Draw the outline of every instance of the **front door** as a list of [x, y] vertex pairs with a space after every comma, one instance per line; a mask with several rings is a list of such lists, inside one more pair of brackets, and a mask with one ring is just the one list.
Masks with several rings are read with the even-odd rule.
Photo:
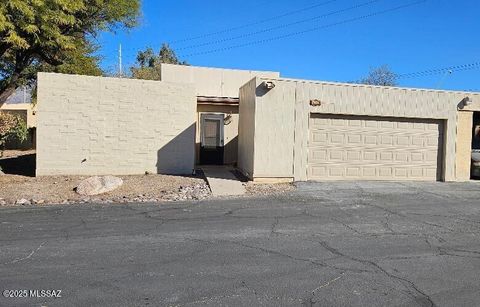
[[222, 165], [224, 162], [224, 114], [201, 114], [201, 123], [200, 130], [201, 134], [200, 155], [200, 163], [203, 165]]

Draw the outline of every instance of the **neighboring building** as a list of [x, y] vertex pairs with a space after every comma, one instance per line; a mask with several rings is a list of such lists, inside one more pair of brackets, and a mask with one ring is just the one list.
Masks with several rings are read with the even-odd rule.
[[34, 104], [32, 104], [31, 89], [24, 87], [20, 87], [8, 98], [4, 104], [0, 106], [0, 111], [5, 111], [12, 114], [17, 115], [23, 119], [24, 119], [28, 127], [32, 128], [36, 126], [36, 109]]
[[239, 169], [253, 181], [336, 180], [433, 180], [462, 181], [470, 178], [473, 127], [479, 125], [480, 93], [474, 93], [414, 89], [283, 79], [275, 72], [247, 71], [171, 65], [162, 64], [161, 69], [161, 81], [152, 81], [40, 73], [38, 80], [38, 100], [37, 175], [80, 174], [140, 174], [146, 172], [190, 174], [197, 164], [238, 164]]
[[19, 117], [25, 121], [29, 130], [29, 134], [26, 140], [22, 142], [17, 141], [13, 140], [8, 141], [4, 148], [9, 149], [31, 149], [35, 147], [35, 138], [36, 116], [36, 106], [32, 102], [31, 92], [31, 88], [25, 87], [20, 87], [7, 99], [5, 103], [0, 106], [0, 112], [4, 112], [12, 114]]

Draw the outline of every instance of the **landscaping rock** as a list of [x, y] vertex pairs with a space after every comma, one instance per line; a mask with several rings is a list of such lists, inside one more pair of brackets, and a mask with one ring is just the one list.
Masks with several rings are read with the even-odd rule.
[[0, 206], [5, 206], [7, 204], [5, 200], [1, 199], [0, 200]]
[[44, 204], [45, 202], [46, 201], [42, 199], [36, 200], [38, 199], [32, 199], [32, 203], [38, 205]]
[[204, 184], [198, 184], [191, 186], [180, 186], [178, 193], [172, 194], [167, 197], [168, 200], [176, 201], [191, 200], [200, 200], [208, 198], [210, 195], [210, 190], [207, 184], [203, 183]]
[[123, 184], [123, 180], [120, 178], [112, 176], [94, 176], [81, 181], [79, 185], [77, 186], [75, 190], [78, 194], [83, 195], [90, 196], [97, 195], [112, 191], [119, 187]]
[[18, 205], [25, 205], [23, 206], [31, 205], [31, 202], [28, 200], [24, 198], [17, 200], [15, 204]]

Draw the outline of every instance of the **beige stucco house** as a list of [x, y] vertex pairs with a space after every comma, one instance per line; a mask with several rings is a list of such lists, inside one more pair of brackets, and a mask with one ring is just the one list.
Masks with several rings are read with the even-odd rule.
[[190, 174], [198, 164], [235, 164], [248, 178], [257, 181], [340, 180], [423, 180], [462, 181], [470, 179], [470, 160], [472, 148], [472, 132], [478, 120], [475, 112], [480, 112], [480, 93], [475, 93], [399, 88], [285, 79], [277, 72], [248, 71], [171, 65], [161, 65], [161, 81], [150, 81], [40, 73], [38, 81], [37, 175], [70, 174], [140, 174], [147, 172]]

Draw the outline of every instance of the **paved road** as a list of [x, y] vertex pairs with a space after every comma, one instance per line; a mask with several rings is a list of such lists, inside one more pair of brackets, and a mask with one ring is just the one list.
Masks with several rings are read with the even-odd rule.
[[480, 184], [406, 183], [334, 183], [330, 184], [301, 184], [296, 192], [287, 195], [258, 199], [217, 200], [200, 202], [151, 205], [65, 206], [42, 208], [0, 208], [0, 289], [62, 289], [62, 298], [52, 299], [25, 298], [19, 299], [0, 298], [0, 306], [221, 306], [444, 306], [479, 306], [480, 296]]

